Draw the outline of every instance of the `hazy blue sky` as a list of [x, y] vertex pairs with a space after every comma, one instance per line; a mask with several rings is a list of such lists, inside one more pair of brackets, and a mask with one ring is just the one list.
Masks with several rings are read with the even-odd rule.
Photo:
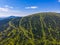
[[60, 0], [0, 0], [0, 17], [13, 16], [11, 15], [16, 16], [25, 16], [29, 14], [40, 12], [60, 12]]

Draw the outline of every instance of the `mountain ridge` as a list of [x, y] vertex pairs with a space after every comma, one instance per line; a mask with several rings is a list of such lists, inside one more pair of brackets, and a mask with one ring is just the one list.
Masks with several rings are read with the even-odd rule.
[[16, 17], [18, 18], [13, 18], [8, 22], [8, 26], [6, 27], [7, 26], [3, 26], [7, 28], [1, 32], [0, 33], [0, 45], [60, 45], [60, 14], [56, 13], [45, 13], [47, 14], [43, 13], [38, 13], [36, 14], [32, 14], [31, 16], [29, 15], [30, 16], [20, 17], [22, 18], [18, 17], [20, 18]]

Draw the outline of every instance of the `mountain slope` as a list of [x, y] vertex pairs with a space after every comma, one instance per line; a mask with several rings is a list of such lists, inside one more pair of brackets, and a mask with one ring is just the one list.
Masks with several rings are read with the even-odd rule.
[[7, 17], [0, 19], [0, 31], [2, 31], [6, 29], [9, 25], [9, 21], [13, 20], [15, 18], [19, 18], [20, 20], [21, 17], [9, 16], [11, 17]]
[[14, 18], [8, 22], [8, 25], [10, 26], [6, 27], [6, 29], [4, 31], [0, 32], [0, 45], [60, 45], [60, 14], [56, 13], [39, 13], [35, 14], [28, 16], [20, 18]]

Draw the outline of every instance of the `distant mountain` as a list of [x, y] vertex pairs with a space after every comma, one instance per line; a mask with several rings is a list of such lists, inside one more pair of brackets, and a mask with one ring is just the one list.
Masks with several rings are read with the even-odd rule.
[[[60, 14], [58, 13], [48, 12], [50, 13], [41, 13], [33, 14], [28, 16], [22, 17], [13, 17], [15, 18], [11, 17], [10, 21], [9, 19], [8, 22], [6, 20], [2, 20], [5, 22], [7, 23], [4, 23], [4, 26], [2, 23], [2, 26], [4, 27], [0, 28], [0, 30], [3, 29], [3, 31], [0, 31], [0, 45], [60, 45]], [[1, 22], [2, 22], [2, 21], [1, 20]], [[1, 23], [0, 22], [0, 24], [1, 24]]]
[[[6, 26], [7, 28], [9, 24], [9, 21], [13, 20], [15, 18], [20, 18], [18, 19], [22, 18], [20, 17], [11, 16], [9, 17], [0, 18], [0, 31], [5, 30]], [[2, 30], [2, 28], [3, 28], [3, 29]]]
[[10, 18], [15, 18], [17, 16], [10, 16]]
[[0, 21], [1, 20], [7, 19], [16, 18], [16, 16], [10, 16], [8, 17], [0, 17]]
[[0, 18], [0, 20], [6, 19], [4, 18]]

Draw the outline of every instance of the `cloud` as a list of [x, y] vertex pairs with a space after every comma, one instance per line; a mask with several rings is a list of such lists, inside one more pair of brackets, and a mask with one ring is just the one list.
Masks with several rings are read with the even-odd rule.
[[16, 16], [22, 16], [26, 15], [25, 11], [24, 13], [21, 11], [13, 8], [13, 7], [6, 5], [4, 7], [0, 7], [0, 17], [4, 17], [13, 16], [11, 15]]
[[4, 5], [3, 7], [0, 7], [0, 17], [8, 17], [13, 15], [14, 16], [23, 16], [27, 14], [27, 13], [24, 12], [20, 10], [18, 10], [13, 7], [8, 5]]
[[6, 12], [10, 10], [7, 8], [0, 8], [0, 11], [5, 11]]
[[0, 11], [0, 17], [4, 17], [15, 16], [19, 16], [20, 17], [28, 15], [28, 13], [18, 10], [11, 10], [6, 12], [2, 11], [4, 12]]
[[35, 6], [31, 6], [29, 7], [25, 7], [25, 9], [37, 9], [39, 7]]
[[60, 2], [60, 0], [57, 1]]
[[[15, 9], [14, 7], [7, 5], [3, 6], [5, 7], [0, 7], [0, 17], [4, 17], [13, 16], [11, 15], [16, 16], [26, 16], [33, 13], [34, 12], [30, 12], [28, 13], [24, 11]], [[36, 6], [32, 6], [28, 7], [24, 7], [27, 9], [35, 9], [39, 7]]]
[[13, 9], [14, 7], [7, 5], [6, 5], [3, 7]]
[[5, 5], [4, 7], [0, 7], [0, 11], [8, 12], [9, 11], [13, 9], [13, 7], [11, 6]]

